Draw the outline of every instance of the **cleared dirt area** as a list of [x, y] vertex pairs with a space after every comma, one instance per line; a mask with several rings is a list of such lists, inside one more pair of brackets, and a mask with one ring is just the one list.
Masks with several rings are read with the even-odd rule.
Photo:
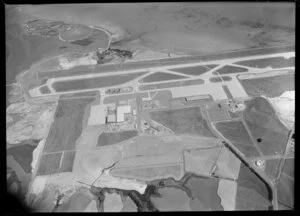
[[203, 116], [201, 112], [201, 108], [199, 107], [188, 107], [188, 108], [169, 110], [158, 111], [150, 112], [150, 117], [154, 120], [175, 132], [175, 133], [180, 134], [193, 134], [201, 136], [212, 137], [216, 137], [210, 130], [207, 122]]
[[123, 94], [121, 95], [111, 96], [105, 97], [103, 101], [103, 104], [117, 103], [121, 100], [135, 99], [136, 97], [140, 97], [145, 98], [143, 97], [148, 97], [148, 93], [144, 92], [146, 93], [127, 94]]
[[265, 172], [270, 179], [272, 180], [276, 179], [278, 174], [279, 168], [280, 161], [283, 159], [269, 159], [271, 160], [267, 160], [266, 163]]
[[278, 153], [282, 153], [286, 146], [289, 134], [289, 130], [281, 123], [277, 116], [275, 112], [268, 101], [264, 98], [260, 97], [255, 97], [254, 99], [245, 102], [246, 104], [246, 108], [244, 112], [244, 118], [247, 125], [253, 138], [257, 141], [258, 146], [265, 155], [272, 155]]
[[62, 155], [62, 152], [58, 152], [60, 153], [46, 154], [42, 155], [41, 159], [40, 160], [39, 167], [37, 172], [37, 176], [44, 175], [49, 175], [54, 174], [58, 172]]
[[218, 188], [218, 184], [219, 180], [217, 179], [212, 179], [197, 177], [190, 177], [184, 185], [190, 190], [194, 199], [198, 199], [202, 205], [203, 209], [199, 209], [199, 210], [206, 211], [221, 211], [224, 209], [221, 205], [221, 200], [217, 194]]
[[60, 99], [58, 103], [57, 109], [54, 117], [54, 121], [51, 126], [48, 137], [45, 144], [44, 152], [46, 153], [53, 152], [57, 152], [65, 150], [74, 150], [75, 145], [77, 140], [81, 134], [83, 117], [84, 115], [86, 106], [94, 100], [94, 98], [82, 98], [80, 99], [70, 99], [66, 100]]
[[206, 82], [202, 79], [193, 79], [195, 80], [180, 81], [164, 83], [154, 84], [145, 85], [141, 85], [139, 88], [139, 90], [147, 90], [160, 89], [167, 88], [178, 87], [182, 86], [195, 85], [203, 84]]
[[214, 124], [216, 128], [226, 139], [230, 140], [232, 144], [236, 146], [246, 157], [250, 157], [259, 156], [259, 153], [256, 148], [252, 142], [251, 138], [248, 133], [246, 129], [241, 121], [228, 121], [224, 122], [218, 122]]
[[268, 186], [253, 172], [243, 163], [242, 162], [240, 169], [238, 181], [238, 187], [236, 203], [237, 207], [237, 210], [246, 208], [245, 211], [249, 208], [254, 209], [258, 206], [260, 206], [265, 209], [268, 209], [268, 205], [270, 205], [271, 194], [271, 190], [269, 190]]
[[223, 107], [223, 104], [219, 103], [213, 103], [215, 102], [206, 105], [206, 110], [207, 110], [210, 121], [214, 122], [217, 121], [224, 121], [229, 120], [229, 119]]
[[266, 97], [271, 97], [269, 98], [278, 97], [281, 95], [286, 91], [294, 91], [295, 89], [295, 76], [293, 75], [285, 75], [283, 76], [279, 76], [269, 77], [254, 79], [243, 80], [239, 79], [240, 82], [243, 87], [249, 96], [255, 97], [256, 96], [266, 95]]
[[112, 145], [118, 143], [119, 143], [132, 138], [138, 135], [138, 131], [132, 130], [130, 131], [113, 132], [111, 133], [102, 133], [98, 138], [98, 142], [97, 146], [99, 147], [100, 146]]
[[101, 88], [117, 85], [128, 82], [136, 78], [145, 74], [147, 73], [145, 72], [138, 72], [140, 73], [135, 73], [123, 75], [114, 76], [98, 77], [82, 79], [73, 80], [59, 81], [53, 83], [52, 86], [55, 90], [57, 92], [71, 91], [88, 89]]
[[72, 172], [73, 170], [74, 158], [75, 160], [76, 151], [66, 151], [68, 152], [64, 152], [63, 155], [61, 165], [59, 169], [59, 172]]
[[234, 64], [256, 68], [266, 68], [270, 66], [270, 67], [275, 68], [294, 67], [295, 65], [295, 58], [293, 57], [286, 59], [283, 57], [273, 57], [271, 58], [264, 58], [260, 59], [250, 60], [235, 62]]
[[212, 77], [208, 80], [211, 82], [214, 83], [223, 82], [221, 81], [225, 82], [230, 81], [233, 79], [231, 77], [227, 76], [221, 76], [217, 77]]
[[230, 74], [235, 73], [248, 72], [248, 69], [240, 67], [228, 65], [225, 66], [213, 72], [212, 74], [216, 75], [221, 74]]
[[132, 168], [112, 169], [110, 173], [113, 176], [123, 178], [137, 179], [143, 181], [151, 181], [159, 179], [170, 178], [168, 177], [173, 178], [176, 180], [180, 180], [183, 176], [184, 175], [183, 166], [180, 164], [176, 164], [172, 165], [168, 165], [156, 166], [137, 168]]
[[217, 66], [219, 65], [202, 65], [200, 66], [192, 66], [180, 68], [173, 68], [169, 69], [169, 70], [181, 73], [187, 75], [192, 75], [194, 76], [201, 75], [216, 67]]
[[163, 72], [157, 72], [152, 74], [148, 76], [147, 76], [140, 80], [141, 84], [142, 83], [157, 82], [162, 81], [172, 80], [188, 78], [189, 77], [177, 75], [169, 73]]

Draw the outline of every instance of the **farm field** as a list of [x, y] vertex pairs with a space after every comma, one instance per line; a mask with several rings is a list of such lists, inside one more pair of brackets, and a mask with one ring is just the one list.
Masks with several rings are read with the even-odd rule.
[[219, 103], [218, 103], [213, 102], [206, 105], [206, 108], [210, 121], [214, 122], [217, 121], [224, 121], [229, 120], [229, 119], [223, 107], [223, 104]]
[[235, 180], [238, 179], [239, 175], [240, 167], [241, 167], [241, 163], [240, 159], [227, 148], [224, 146], [223, 145], [217, 160], [215, 164], [216, 164], [216, 169], [214, 172], [214, 176], [215, 176], [223, 178], [227, 178]]
[[41, 157], [37, 173], [37, 176], [44, 175], [49, 175], [53, 174], [58, 173], [61, 159], [62, 155], [62, 152], [57, 153], [45, 154]]
[[209, 78], [209, 81], [213, 83], [224, 82], [230, 81], [233, 79], [229, 76], [219, 76], [217, 77], [213, 77]]
[[248, 69], [240, 67], [228, 65], [225, 65], [225, 66], [213, 72], [212, 74], [217, 75], [228, 74], [239, 73], [244, 72], [242, 73], [248, 72]]
[[202, 65], [200, 66], [192, 66], [180, 68], [172, 68], [167, 70], [169, 70], [181, 73], [185, 75], [192, 75], [194, 76], [201, 75], [216, 67], [217, 66], [219, 65]]
[[150, 112], [150, 117], [155, 121], [161, 124], [175, 132], [177, 134], [192, 134], [200, 136], [212, 137], [216, 137], [211, 131], [206, 120], [203, 116], [201, 112], [201, 108], [199, 107], [189, 107], [187, 108], [171, 110], [156, 111]]
[[266, 68], [270, 66], [270, 67], [275, 68], [294, 67], [295, 65], [295, 58], [293, 57], [286, 59], [283, 57], [273, 57], [271, 58], [264, 58], [252, 60], [239, 61], [234, 63], [234, 64], [256, 68]]
[[220, 151], [221, 151], [221, 147], [215, 147], [217, 148], [199, 149], [194, 149], [186, 150], [184, 151], [185, 171], [188, 172], [194, 173], [200, 176], [209, 176], [212, 174], [214, 165], [218, 159]]
[[98, 138], [98, 140], [97, 147], [109, 145], [113, 145], [114, 144], [119, 143], [132, 138], [138, 135], [138, 131], [132, 130], [130, 131], [113, 132], [109, 133], [102, 133]]
[[283, 159], [269, 159], [271, 160], [266, 160], [265, 172], [270, 179], [272, 180], [276, 179], [278, 174], [280, 161]]
[[219, 132], [242, 152], [246, 157], [250, 157], [259, 156], [259, 152], [258, 151], [252, 142], [251, 138], [248, 133], [246, 129], [241, 121], [228, 121], [224, 122], [218, 122], [214, 124], [216, 128]]
[[94, 101], [94, 98], [82, 98], [80, 99], [73, 99], [65, 100], [61, 99], [59, 100], [56, 112], [54, 116], [54, 121], [51, 125], [48, 137], [45, 144], [44, 153], [57, 152], [67, 150], [74, 150], [75, 145], [76, 141], [80, 135], [82, 130], [82, 124], [83, 118], [85, 111], [87, 105]]
[[136, 73], [128, 74], [123, 76], [117, 75], [119, 76], [111, 76], [101, 77], [89, 78], [73, 80], [59, 81], [54, 82], [52, 85], [56, 92], [72, 91], [79, 90], [91, 89], [98, 88], [102, 88], [111, 86], [118, 85], [128, 82], [136, 78], [145, 74], [147, 73], [145, 72], [138, 72], [140, 73]]
[[7, 149], [7, 156], [9, 156], [11, 155], [22, 168], [26, 173], [31, 173], [31, 171], [32, 153], [35, 148], [35, 146], [29, 144], [25, 144], [25, 145], [16, 146], [10, 147], [12, 148]]
[[267, 210], [269, 205], [271, 204], [270, 200], [272, 195], [271, 196], [271, 191], [265, 183], [253, 172], [243, 163], [242, 162], [240, 169], [238, 180], [237, 196], [236, 200], [237, 210], [241, 210], [254, 209], [258, 208], [260, 205], [259, 209], [263, 209]]
[[73, 166], [75, 158], [76, 152], [77, 151], [67, 151], [63, 153], [61, 165], [59, 169], [60, 174], [62, 172], [72, 172], [73, 170]]
[[182, 79], [187, 78], [189, 77], [177, 75], [169, 73], [163, 72], [156, 72], [152, 74], [151, 74], [148, 76], [147, 76], [140, 80], [141, 84], [142, 83], [157, 82], [171, 80]]
[[194, 199], [195, 199], [201, 203], [201, 209], [196, 209], [199, 211], [221, 211], [224, 209], [221, 205], [221, 200], [218, 195], [217, 193], [219, 180], [214, 178], [212, 179], [192, 176], [188, 179], [184, 185], [185, 186], [191, 191], [193, 198]]
[[253, 79], [239, 79], [239, 81], [249, 96], [254, 97], [264, 95], [271, 98], [278, 97], [284, 93], [286, 91], [294, 91], [295, 89], [295, 78], [294, 74], [292, 75], [286, 75], [269, 77]]
[[160, 211], [190, 211], [190, 209], [189, 205], [190, 199], [186, 193], [182, 190], [176, 188], [168, 187], [164, 187], [166, 188], [159, 189], [158, 192], [161, 196], [160, 198], [152, 197], [150, 198], [156, 208]]
[[159, 89], [168, 88], [184, 86], [193, 85], [198, 85], [203, 84], [206, 82], [202, 79], [195, 79], [193, 80], [179, 81], [164, 83], [153, 84], [145, 85], [141, 85], [139, 88], [139, 90], [143, 91], [144, 90], [148, 90]]
[[273, 155], [277, 153], [282, 153], [286, 146], [289, 134], [289, 130], [281, 123], [272, 107], [268, 101], [264, 98], [260, 97], [256, 97], [253, 99], [245, 102], [246, 106], [243, 115], [246, 123], [254, 139], [257, 140], [257, 143], [263, 154], [268, 155]]

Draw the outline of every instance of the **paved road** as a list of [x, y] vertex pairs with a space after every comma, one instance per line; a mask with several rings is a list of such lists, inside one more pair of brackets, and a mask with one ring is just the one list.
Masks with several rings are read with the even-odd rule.
[[288, 52], [295, 52], [295, 46], [284, 46], [280, 47], [276, 47], [260, 48], [240, 50], [233, 51], [229, 52], [224, 52], [215, 54], [192, 56], [179, 57], [167, 59], [152, 60], [133, 62], [126, 63], [114, 65], [102, 65], [91, 67], [93, 69], [87, 69], [87, 66], [78, 67], [74, 69], [53, 72], [39, 73], [39, 78], [51, 78], [60, 77], [75, 76], [89, 74], [93, 74], [109, 72], [115, 72], [127, 70], [150, 68], [151, 67], [156, 67], [173, 65], [187, 63], [203, 62], [210, 61], [226, 59], [234, 58], [238, 58], [250, 56], [273, 54]]

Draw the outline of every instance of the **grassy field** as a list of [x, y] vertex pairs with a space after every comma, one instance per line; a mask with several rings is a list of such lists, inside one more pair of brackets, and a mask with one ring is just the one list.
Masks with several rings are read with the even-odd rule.
[[73, 166], [76, 153], [76, 151], [68, 151], [63, 153], [62, 161], [61, 165], [59, 169], [59, 172], [72, 172], [73, 170]]
[[294, 179], [288, 178], [286, 175], [282, 174], [279, 180], [279, 182], [277, 188], [278, 202], [279, 202], [291, 208], [294, 208], [294, 183], [295, 185]]
[[168, 88], [184, 86], [193, 85], [197, 85], [204, 84], [204, 80], [202, 79], [193, 79], [195, 80], [179, 81], [165, 83], [153, 84], [145, 85], [141, 85], [139, 88], [139, 90], [148, 90], [159, 89]]
[[114, 132], [108, 133], [103, 133], [98, 137], [98, 141], [97, 145], [98, 147], [101, 146], [111, 145], [122, 142], [126, 140], [130, 139], [136, 136], [137, 136], [138, 132], [134, 130], [131, 130], [129, 131]]
[[199, 211], [210, 211], [208, 210], [216, 211], [220, 211], [224, 209], [221, 205], [221, 200], [217, 194], [218, 186], [218, 182], [220, 182], [216, 179], [211, 179], [196, 177], [190, 177], [184, 185], [191, 191], [193, 197], [199, 201], [202, 205], [203, 209], [199, 209]]
[[85, 92], [71, 93], [62, 94], [60, 95], [60, 99], [67, 99], [77, 97], [93, 97], [97, 98], [95, 97], [99, 96], [99, 91], [89, 91]]
[[265, 95], [272, 98], [274, 97], [278, 97], [286, 91], [294, 91], [295, 89], [295, 76], [293, 75], [285, 75], [283, 76], [279, 76], [269, 77], [254, 79], [243, 80], [239, 80], [241, 84], [249, 96], [253, 97], [258, 96]]
[[194, 66], [179, 68], [173, 68], [169, 69], [169, 70], [181, 73], [187, 75], [195, 75], [193, 76], [201, 75], [214, 68], [219, 65], [204, 65], [202, 66]]
[[82, 122], [85, 111], [86, 106], [94, 100], [93, 98], [83, 98], [79, 99], [74, 99], [64, 100], [60, 99], [58, 103], [57, 109], [54, 117], [54, 121], [51, 126], [48, 137], [45, 144], [44, 152], [48, 153], [51, 152], [56, 152], [66, 150], [74, 150], [75, 145], [76, 141], [80, 135], [82, 130]]
[[288, 158], [290, 159], [286, 159], [284, 165], [283, 172], [287, 175], [288, 175], [292, 177], [294, 177], [295, 173], [294, 166], [295, 165], [294, 162], [295, 162], [294, 158]]
[[213, 72], [212, 74], [216, 75], [221, 74], [230, 74], [235, 73], [248, 72], [248, 69], [234, 66], [226, 65], [225, 66]]
[[276, 153], [281, 153], [284, 151], [288, 139], [289, 131], [279, 120], [271, 106], [268, 101], [264, 98], [260, 97], [256, 97], [250, 101], [246, 101], [246, 108], [244, 112], [244, 117], [245, 121], [250, 131], [255, 140], [259, 139], [260, 137], [261, 141], [257, 141], [258, 145], [262, 152], [266, 155], [271, 155]]
[[256, 192], [248, 188], [238, 186], [237, 189], [236, 199], [236, 203], [235, 210], [239, 211], [243, 211], [248, 210], [248, 211], [255, 210], [269, 210], [269, 208], [270, 202], [266, 201], [263, 197]]
[[214, 122], [215, 121], [223, 121], [228, 120], [228, 117], [226, 113], [225, 112], [224, 108], [222, 106], [224, 105], [217, 103], [212, 103], [207, 105], [207, 110], [210, 120], [210, 121]]
[[[237, 205], [239, 205], [239, 200], [246, 199], [247, 199], [249, 203], [248, 204], [254, 203], [257, 205], [266, 204], [270, 204], [271, 192], [265, 183], [253, 172], [243, 163], [242, 162], [240, 169], [238, 180], [238, 188], [237, 197], [241, 197], [241, 199], [237, 198]], [[246, 193], [246, 191], [249, 191], [249, 193], [253, 193], [252, 195], [250, 194], [248, 195], [252, 198], [247, 198]]]
[[221, 81], [225, 82], [230, 81], [233, 79], [229, 76], [221, 76], [219, 77], [211, 77], [209, 80], [210, 82], [214, 83], [223, 82]]
[[113, 96], [108, 96], [104, 98], [103, 103], [104, 104], [116, 103], [120, 101], [121, 100], [135, 99], [138, 96], [143, 97], [141, 98], [148, 97], [148, 93], [146, 92], [144, 93], [128, 94], [117, 95]]
[[100, 77], [92, 78], [80, 79], [76, 80], [58, 81], [53, 83], [52, 86], [56, 91], [57, 92], [72, 91], [77, 90], [81, 90], [98, 88], [102, 88], [117, 85], [128, 82], [136, 78], [145, 74], [147, 73], [145, 72], [138, 72], [140, 73], [135, 73], [123, 75]]
[[47, 85], [43, 85], [45, 86], [41, 86], [39, 89], [42, 94], [47, 94], [51, 93], [51, 91]]
[[149, 74], [151, 75], [145, 77], [141, 80], [139, 81], [142, 83], [156, 82], [163, 81], [171, 80], [182, 79], [187, 78], [186, 76], [182, 76], [169, 73], [163, 72], [155, 72], [157, 73]]
[[259, 156], [259, 154], [252, 141], [246, 129], [241, 121], [228, 121], [226, 122], [218, 122], [214, 124], [216, 128], [223, 136], [229, 140], [247, 157], [255, 156]]
[[295, 59], [294, 57], [287, 59], [286, 59], [283, 57], [273, 57], [271, 58], [266, 58], [251, 60], [247, 60], [243, 61], [235, 62], [235, 64], [243, 66], [245, 66], [257, 68], [265, 68], [269, 66], [270, 66], [273, 68], [279, 68], [290, 67], [294, 67], [295, 65]]
[[42, 155], [42, 157], [41, 157], [37, 173], [37, 176], [44, 175], [49, 175], [54, 174], [58, 172], [62, 155], [62, 154], [60, 151], [59, 153], [47, 154]]
[[214, 137], [216, 137], [211, 131], [209, 127], [207, 122], [202, 115], [200, 107], [190, 107], [186, 108], [173, 110], [169, 110], [155, 111], [150, 113], [150, 117], [155, 121], [165, 126], [173, 131], [178, 134], [193, 134], [201, 136]]
[[281, 159], [269, 159], [271, 160], [266, 160], [266, 163], [265, 172], [270, 179], [273, 180], [278, 177], [277, 176], [279, 170], [279, 166]]
[[26, 173], [31, 173], [31, 171], [32, 153], [35, 148], [35, 146], [27, 144], [23, 145], [17, 146], [15, 146], [8, 149], [6, 153], [8, 157], [11, 154], [16, 161], [23, 169]]

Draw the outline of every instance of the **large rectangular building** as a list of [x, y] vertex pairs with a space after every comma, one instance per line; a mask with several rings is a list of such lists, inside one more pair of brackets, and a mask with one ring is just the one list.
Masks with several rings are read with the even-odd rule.
[[118, 106], [117, 109], [117, 122], [123, 122], [125, 120], [124, 115], [124, 114], [129, 113], [131, 113], [131, 107], [130, 105], [127, 105], [123, 106]]

